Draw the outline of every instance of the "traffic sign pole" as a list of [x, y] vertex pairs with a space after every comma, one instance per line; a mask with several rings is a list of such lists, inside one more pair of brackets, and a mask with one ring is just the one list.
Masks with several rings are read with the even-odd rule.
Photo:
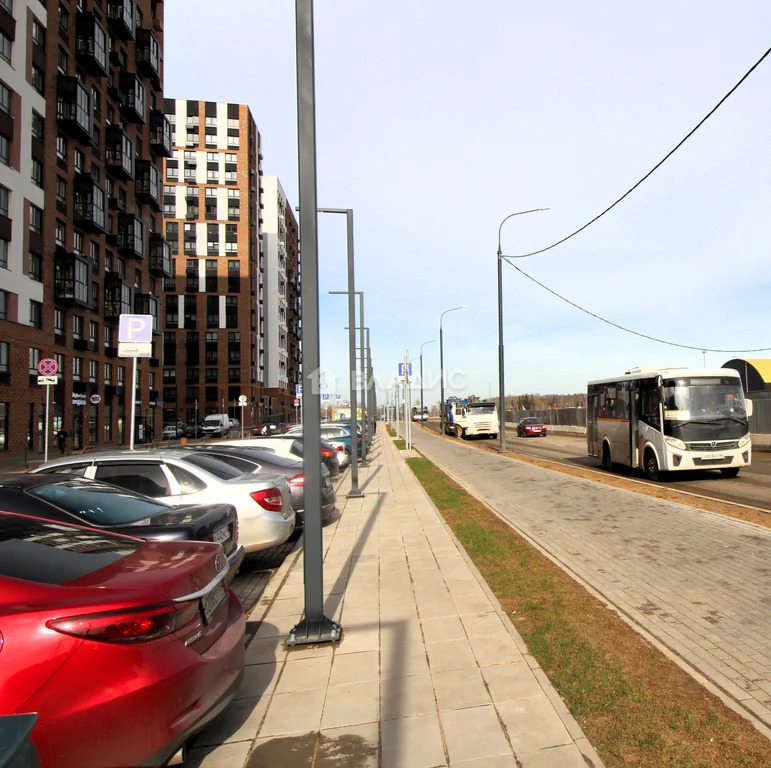
[[46, 393], [45, 420], [45, 435], [44, 458], [44, 462], [48, 461], [49, 432], [49, 425], [50, 389], [50, 385], [45, 385]]
[[132, 376], [131, 398], [130, 425], [131, 434], [130, 441], [130, 450], [134, 451], [135, 437], [136, 403], [137, 366], [137, 357], [133, 357]]

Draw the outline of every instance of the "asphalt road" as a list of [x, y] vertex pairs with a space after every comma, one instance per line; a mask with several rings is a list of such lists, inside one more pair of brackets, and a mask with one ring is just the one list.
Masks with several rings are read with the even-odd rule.
[[[717, 470], [711, 470], [673, 473], [655, 485], [697, 494], [714, 499], [747, 505], [771, 511], [771, 452], [753, 451], [752, 466], [742, 469], [737, 478], [723, 478]], [[506, 434], [506, 452], [520, 453], [561, 462], [606, 474], [598, 459], [588, 456], [585, 437], [552, 432], [545, 438], [537, 437], [519, 438], [515, 429], [509, 428]], [[483, 450], [498, 451], [499, 440], [475, 439], [462, 442]], [[617, 474], [646, 482], [641, 471], [622, 468]], [[425, 427], [439, 434], [439, 420], [426, 422]], [[414, 423], [413, 430], [418, 431], [421, 427]]]

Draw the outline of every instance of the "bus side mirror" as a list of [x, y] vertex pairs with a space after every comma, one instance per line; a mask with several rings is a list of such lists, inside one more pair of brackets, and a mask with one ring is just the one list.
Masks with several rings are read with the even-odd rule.
[[746, 399], [745, 400], [745, 407], [748, 417], [752, 416], [753, 412], [753, 404], [752, 400]]

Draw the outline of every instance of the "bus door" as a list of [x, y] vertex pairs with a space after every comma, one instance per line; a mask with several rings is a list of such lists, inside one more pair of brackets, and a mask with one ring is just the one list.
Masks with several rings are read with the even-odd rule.
[[638, 433], [639, 431], [640, 395], [636, 380], [630, 383], [630, 390], [629, 394], [630, 398], [629, 431], [630, 449], [630, 466], [634, 468], [640, 466]]
[[586, 415], [587, 443], [588, 455], [595, 456], [599, 456], [599, 440], [597, 420], [597, 393], [590, 391], [588, 394]]

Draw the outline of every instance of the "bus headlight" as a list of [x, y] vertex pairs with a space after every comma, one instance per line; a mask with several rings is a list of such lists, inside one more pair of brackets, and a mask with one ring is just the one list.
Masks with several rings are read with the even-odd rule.
[[676, 438], [672, 437], [665, 437], [665, 440], [668, 445], [679, 450], [686, 451], [686, 444], [682, 441]]
[[747, 445], [751, 442], [751, 437], [749, 433], [745, 435], [738, 441], [739, 448], [743, 447]]

